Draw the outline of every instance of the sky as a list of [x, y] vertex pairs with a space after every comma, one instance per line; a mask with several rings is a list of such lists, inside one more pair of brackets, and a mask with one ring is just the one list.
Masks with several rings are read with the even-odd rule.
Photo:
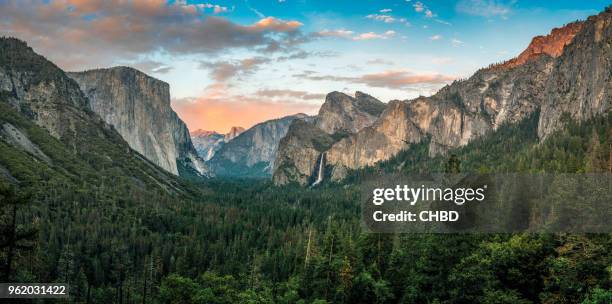
[[436, 0], [223, 0], [197, 1], [135, 0], [0, 0], [0, 35], [21, 38], [37, 51], [68, 72], [121, 65], [133, 67], [170, 84], [171, 106], [192, 130], [200, 129], [226, 132], [233, 126], [250, 127], [259, 122], [297, 113], [315, 114], [329, 92], [340, 91], [352, 95], [356, 91], [365, 92], [385, 102], [395, 99], [403, 100], [432, 94], [453, 80], [467, 78], [479, 68], [515, 57], [526, 47], [534, 36], [548, 34], [552, 28], [596, 14], [610, 4], [606, 1]]

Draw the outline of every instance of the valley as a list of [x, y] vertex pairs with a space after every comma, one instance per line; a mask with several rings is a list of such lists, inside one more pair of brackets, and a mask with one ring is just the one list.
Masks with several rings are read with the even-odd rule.
[[[170, 85], [134, 68], [121, 66], [67, 73], [20, 38], [0, 37], [0, 282], [53, 282], [70, 284], [70, 300], [27, 300], [27, 303], [577, 303], [604, 303], [612, 299], [612, 240], [609, 234], [544, 233], [413, 234], [364, 232], [361, 217], [362, 183], [386, 174], [473, 173], [534, 173], [611, 174], [612, 166], [612, 6], [582, 21], [572, 22], [535, 38], [516, 58], [478, 70], [470, 77], [447, 84], [434, 94], [406, 100], [382, 101], [360, 90], [351, 95], [337, 91], [326, 94], [316, 115], [298, 113], [256, 123], [250, 128], [232, 127], [228, 133], [190, 129], [171, 106]], [[278, 22], [271, 25], [285, 33], [294, 25]], [[274, 19], [242, 30], [258, 32]], [[257, 63], [240, 62], [250, 67]]]

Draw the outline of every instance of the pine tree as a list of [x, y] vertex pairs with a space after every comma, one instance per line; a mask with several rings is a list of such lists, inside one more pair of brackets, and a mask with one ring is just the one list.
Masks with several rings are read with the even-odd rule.
[[445, 172], [448, 173], [460, 173], [461, 162], [457, 156], [458, 155], [452, 154], [449, 159], [446, 165]]
[[34, 247], [33, 242], [38, 231], [32, 228], [28, 229], [18, 228], [22, 225], [17, 224], [18, 209], [29, 202], [31, 197], [29, 193], [18, 192], [16, 186], [0, 184], [0, 206], [2, 213], [0, 227], [0, 250], [5, 250], [5, 261], [3, 261], [3, 271], [2, 282], [10, 282], [12, 274], [12, 265], [18, 251], [31, 251]]

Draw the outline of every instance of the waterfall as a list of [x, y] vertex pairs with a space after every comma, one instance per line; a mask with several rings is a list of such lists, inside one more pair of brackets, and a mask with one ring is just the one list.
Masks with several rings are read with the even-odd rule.
[[317, 179], [316, 180], [311, 186], [313, 187], [317, 185], [323, 181], [324, 176], [325, 158], [325, 152], [323, 152], [320, 156], [319, 166], [318, 171]]

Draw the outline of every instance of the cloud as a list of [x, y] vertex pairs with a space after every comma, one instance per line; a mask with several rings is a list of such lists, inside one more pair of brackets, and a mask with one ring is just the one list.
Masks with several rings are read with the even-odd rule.
[[454, 77], [437, 74], [416, 74], [406, 70], [391, 70], [378, 73], [364, 75], [355, 80], [355, 82], [365, 84], [374, 87], [383, 87], [399, 89], [404, 88], [410, 85], [428, 83], [428, 84], [435, 83], [445, 83], [454, 80]]
[[349, 39], [356, 41], [364, 40], [385, 39], [392, 37], [397, 33], [393, 30], [389, 30], [383, 33], [368, 32], [359, 34], [355, 34], [355, 32], [343, 29], [335, 30], [328, 30], [326, 29], [321, 31], [314, 33], [314, 36], [319, 38], [324, 37], [335, 37]]
[[354, 40], [365, 40], [382, 39], [386, 39], [391, 37], [395, 35], [397, 33], [394, 31], [392, 29], [381, 34], [378, 34], [374, 32], [371, 32], [363, 33], [352, 38]]
[[423, 13], [426, 18], [432, 18], [437, 16], [433, 11], [428, 8], [423, 2], [418, 1], [412, 5], [414, 9], [416, 11], [414, 12]]
[[370, 60], [366, 62], [367, 64], [374, 65], [393, 65], [393, 63], [392, 61], [379, 58], [371, 60]]
[[333, 81], [354, 83], [363, 84], [373, 87], [379, 87], [395, 89], [406, 89], [411, 88], [415, 85], [423, 85], [442, 84], [447, 83], [456, 79], [455, 77], [436, 73], [417, 73], [407, 70], [390, 70], [382, 72], [362, 75], [357, 77], [353, 77], [329, 75], [315, 75], [312, 73], [304, 73], [293, 75], [294, 77], [317, 81]]
[[433, 41], [440, 40], [442, 39], [442, 36], [440, 35], [434, 35], [428, 38]]
[[228, 131], [232, 126], [242, 126], [248, 128], [256, 124], [266, 120], [278, 118], [289, 115], [300, 113], [315, 114], [320, 106], [320, 103], [316, 103], [301, 101], [297, 98], [290, 96], [286, 98], [279, 97], [272, 101], [270, 97], [255, 95], [235, 95], [230, 93], [222, 92], [224, 88], [219, 88], [219, 91], [215, 90], [205, 92], [202, 96], [182, 99], [175, 99], [172, 103], [172, 107], [191, 130], [201, 129], [208, 130], [213, 130], [224, 133]]
[[409, 25], [407, 19], [403, 18], [399, 18], [399, 19], [389, 15], [385, 14], [371, 14], [366, 16], [366, 18], [387, 23], [395, 23], [395, 22]]
[[200, 62], [200, 68], [210, 69], [212, 77], [214, 80], [220, 83], [226, 82], [236, 77], [238, 77], [252, 74], [263, 64], [270, 62], [270, 59], [263, 57], [256, 57], [233, 61], [204, 62]]
[[215, 15], [230, 11], [226, 8], [213, 4], [188, 4], [184, 1], [148, 0], [114, 1], [42, 0], [16, 1], [0, 1], [0, 31], [25, 40], [37, 50], [66, 69], [77, 69], [92, 68], [114, 64], [119, 60], [136, 60], [144, 55], [160, 52], [175, 55], [204, 54], [215, 54], [233, 49], [246, 48], [263, 52], [287, 52], [295, 49], [297, 45], [306, 41], [305, 35], [301, 31], [302, 23], [294, 20], [283, 20], [272, 17], [265, 17], [252, 24], [243, 25]]
[[413, 3], [414, 10], [417, 12], [423, 12], [425, 10], [425, 6], [422, 2], [418, 1], [414, 4]]
[[328, 57], [334, 57], [339, 55], [335, 52], [329, 51], [309, 52], [309, 51], [300, 50], [293, 53], [286, 55], [277, 57], [276, 60], [279, 61], [283, 61], [300, 59], [304, 59], [312, 57], [317, 57], [321, 58]]
[[501, 16], [502, 18], [506, 16], [512, 12], [512, 7], [516, 1], [515, 0], [509, 1], [485, 0], [462, 0], [457, 3], [456, 8], [456, 12], [464, 13], [470, 15], [486, 17]]
[[259, 30], [263, 31], [267, 30], [271, 30], [279, 32], [291, 32], [303, 25], [301, 22], [295, 21], [285, 21], [272, 17], [267, 17], [262, 19], [255, 23], [252, 27]]
[[378, 21], [381, 21], [387, 23], [392, 23], [396, 21], [396, 19], [389, 15], [379, 14], [369, 14], [371, 15], [367, 15], [366, 18], [371, 19]]
[[465, 43], [462, 41], [458, 39], [454, 38], [451, 41], [452, 46], [455, 47], [459, 47], [464, 45]]
[[297, 98], [303, 100], [323, 100], [326, 95], [321, 93], [322, 94], [314, 93], [309, 93], [305, 91], [299, 91], [286, 89], [282, 90], [276, 89], [263, 89], [265, 90], [260, 90], [255, 93], [257, 96], [264, 97], [272, 98], [283, 97], [290, 97]]
[[194, 6], [202, 8], [207, 8], [212, 9], [213, 13], [216, 14], [228, 12], [228, 8], [223, 6], [211, 4], [210, 3], [207, 3], [203, 4], [198, 4]]
[[383, 9], [378, 12], [382, 13], [387, 13], [392, 12], [392, 9], [391, 9], [385, 8], [387, 9]]
[[452, 26], [452, 23], [439, 19], [433, 19], [435, 22], [446, 25], [451, 26]]
[[354, 33], [353, 31], [343, 29], [333, 30], [329, 30], [325, 29], [316, 33], [316, 35], [323, 37], [340, 37], [347, 38], [351, 37]]
[[139, 70], [148, 74], [164, 74], [169, 72], [174, 68], [159, 62], [151, 60], [145, 60], [141, 61], [135, 62], [131, 64], [126, 64], [128, 65]]
[[314, 54], [312, 52], [308, 52], [303, 50], [300, 50], [294, 53], [290, 54], [289, 54], [285, 56], [281, 56], [276, 59], [278, 61], [284, 61], [298, 59], [305, 59], [310, 57]]

